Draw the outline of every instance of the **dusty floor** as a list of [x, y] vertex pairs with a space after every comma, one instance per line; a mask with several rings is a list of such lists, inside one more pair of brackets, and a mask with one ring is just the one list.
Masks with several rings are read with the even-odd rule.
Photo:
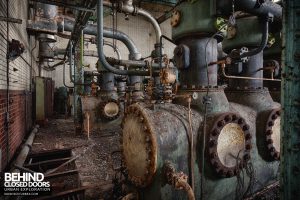
[[[112, 129], [103, 131], [95, 131], [91, 134], [89, 140], [86, 135], [76, 134], [73, 120], [71, 119], [56, 119], [50, 120], [48, 124], [44, 127], [41, 127], [34, 141], [32, 151], [37, 152], [44, 150], [71, 148], [74, 155], [82, 155], [75, 161], [76, 165], [79, 170], [79, 174], [81, 181], [81, 185], [91, 187], [86, 192], [86, 199], [102, 199], [103, 191], [109, 187], [115, 174], [112, 167], [113, 163], [111, 157], [111, 153], [119, 150], [119, 139], [120, 127], [113, 127]], [[117, 156], [118, 160], [121, 156]], [[114, 160], [114, 164], [117, 165], [117, 164]]]

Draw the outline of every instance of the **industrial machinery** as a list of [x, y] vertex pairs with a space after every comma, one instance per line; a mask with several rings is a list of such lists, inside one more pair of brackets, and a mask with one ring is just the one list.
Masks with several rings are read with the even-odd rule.
[[[266, 46], [271, 25], [280, 24], [282, 11], [281, 6], [269, 1], [261, 2], [259, 6], [253, 1], [209, 1], [199, 0], [182, 2], [174, 9], [170, 24], [173, 28], [173, 39], [177, 45], [174, 51], [174, 62], [179, 71], [179, 88], [171, 100], [158, 103], [136, 103], [126, 109], [122, 124], [122, 143], [125, 173], [129, 180], [137, 189], [137, 193], [140, 199], [240, 199], [251, 195], [278, 181], [280, 150], [280, 104], [274, 102], [267, 88], [263, 88], [263, 81], [279, 81], [273, 78], [263, 78], [263, 51]], [[224, 91], [224, 87], [218, 85], [218, 65], [222, 74], [222, 78], [228, 79], [228, 86]], [[218, 60], [217, 44], [223, 40], [223, 50], [227, 53], [226, 57]], [[226, 23], [220, 25], [220, 19], [216, 16], [221, 16], [227, 19]], [[98, 10], [102, 9], [98, 3]]]
[[[268, 42], [273, 43], [271, 35], [279, 34], [281, 25], [282, 7], [272, 1], [236, 0], [215, 0], [163, 1], [153, 1], [170, 5], [176, 5], [172, 10], [170, 25], [172, 29], [172, 39], [162, 35], [158, 22], [150, 13], [135, 5], [132, 0], [114, 1], [97, 0], [97, 25], [89, 24], [82, 28], [81, 43], [69, 48], [70, 79], [73, 81], [78, 97], [74, 99], [77, 105], [76, 115], [83, 131], [88, 133], [94, 128], [105, 128], [122, 125], [121, 141], [123, 165], [121, 168], [127, 184], [139, 199], [241, 199], [251, 196], [267, 187], [272, 189], [278, 181], [280, 150], [280, 135], [281, 107], [275, 93], [272, 98], [268, 89], [275, 85], [278, 92], [280, 71], [280, 46], [278, 41], [265, 52]], [[103, 27], [104, 7], [112, 8], [114, 12], [121, 12], [130, 15], [138, 15], [147, 19], [153, 26], [156, 38], [150, 62], [142, 58], [140, 53], [132, 40], [123, 32]], [[55, 11], [46, 22], [37, 18], [29, 24], [29, 30], [45, 32], [45, 22], [51, 25], [42, 38], [50, 38], [62, 31], [71, 31], [78, 26], [77, 21], [68, 19], [52, 20], [56, 16]], [[98, 63], [96, 71], [83, 71], [83, 34], [96, 35]], [[128, 59], [106, 57], [104, 54], [104, 37], [113, 38], [122, 41], [129, 51]], [[45, 60], [55, 56], [50, 41], [40, 41], [41, 55]], [[173, 59], [167, 58], [163, 53], [163, 38], [176, 44]], [[147, 76], [147, 87], [142, 83]], [[72, 74], [74, 61], [74, 76]], [[84, 91], [80, 89], [83, 85]]]

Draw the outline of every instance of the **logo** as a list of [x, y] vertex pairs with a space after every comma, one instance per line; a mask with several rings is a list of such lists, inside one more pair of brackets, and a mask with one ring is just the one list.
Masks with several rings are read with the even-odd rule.
[[44, 174], [42, 173], [4, 173], [4, 177], [2, 187], [1, 186], [2, 191], [5, 196], [12, 196], [10, 195], [19, 196], [35, 196], [48, 194], [51, 192], [50, 183], [51, 182], [45, 181], [44, 180]]

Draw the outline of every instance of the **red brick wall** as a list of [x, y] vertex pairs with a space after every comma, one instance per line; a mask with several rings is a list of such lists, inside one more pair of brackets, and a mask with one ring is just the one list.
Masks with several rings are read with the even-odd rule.
[[[31, 127], [32, 123], [32, 117], [31, 110], [32, 98], [30, 93], [23, 91], [10, 91], [9, 118], [10, 116], [9, 133], [9, 138], [6, 137], [5, 123], [6, 103], [6, 90], [0, 90], [0, 145], [2, 153], [2, 171], [7, 165], [7, 155], [9, 154], [8, 162], [9, 160], [10, 162], [12, 158], [22, 142], [25, 136]], [[7, 146], [7, 138], [9, 142], [9, 152], [7, 152]]]

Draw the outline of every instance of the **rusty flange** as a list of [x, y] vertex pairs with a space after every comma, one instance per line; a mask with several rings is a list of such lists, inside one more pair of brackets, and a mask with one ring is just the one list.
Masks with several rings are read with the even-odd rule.
[[118, 101], [113, 99], [109, 99], [109, 100], [104, 101], [100, 103], [100, 113], [102, 117], [110, 121], [118, 118], [120, 114], [121, 110], [120, 105]]
[[[208, 141], [207, 148], [209, 156], [210, 161], [213, 166], [215, 170], [220, 176], [225, 177], [230, 177], [235, 176], [238, 172], [238, 170], [243, 168], [245, 163], [250, 159], [251, 141], [252, 136], [249, 131], [249, 126], [242, 117], [235, 113], [225, 113], [220, 115], [214, 123], [211, 129]], [[231, 147], [236, 147], [233, 145], [238, 145], [237, 149], [234, 150], [239, 150], [236, 155], [231, 155], [227, 152], [221, 156], [220, 148], [219, 150], [218, 145], [223, 145], [227, 151], [232, 151]], [[223, 162], [227, 159], [231, 159], [231, 164], [227, 165]], [[228, 146], [224, 146], [224, 142], [228, 142]], [[218, 140], [222, 140], [222, 138], [228, 141], [222, 141], [222, 143]], [[239, 159], [238, 161], [237, 156]]]
[[147, 114], [144, 109], [140, 104], [136, 103], [128, 107], [125, 112], [125, 115], [122, 122], [122, 139], [123, 153], [124, 161], [129, 180], [137, 186], [141, 187], [145, 187], [149, 185], [152, 181], [154, 175], [156, 171], [157, 161], [157, 144], [155, 135], [151, 123]]
[[275, 160], [279, 160], [280, 158], [280, 122], [281, 108], [276, 108], [278, 109], [273, 109], [270, 113], [266, 124], [265, 135], [267, 147], [269, 151], [271, 157]]

